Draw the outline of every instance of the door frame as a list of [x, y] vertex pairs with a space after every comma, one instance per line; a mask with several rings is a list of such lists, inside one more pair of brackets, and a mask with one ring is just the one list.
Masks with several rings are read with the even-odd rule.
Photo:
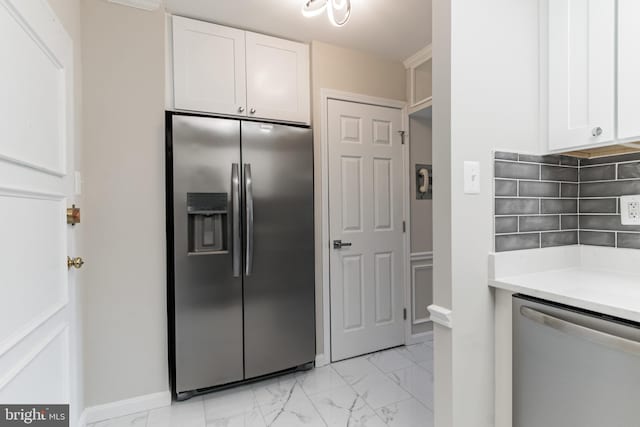
[[316, 366], [323, 366], [331, 363], [331, 309], [330, 286], [330, 248], [329, 205], [329, 173], [328, 108], [329, 100], [334, 100], [364, 104], [397, 109], [401, 112], [402, 129], [405, 133], [402, 156], [403, 189], [402, 193], [403, 207], [403, 218], [406, 224], [406, 230], [403, 234], [403, 245], [402, 280], [404, 299], [404, 306], [407, 311], [407, 318], [405, 322], [405, 343], [411, 342], [411, 322], [408, 320], [412, 318], [410, 295], [410, 232], [411, 228], [410, 207], [410, 198], [409, 153], [410, 141], [408, 129], [409, 120], [407, 102], [324, 88], [320, 88], [321, 118], [320, 122], [321, 136], [321, 180], [322, 188], [321, 195], [322, 249], [321, 253], [322, 267], [322, 301], [323, 323], [323, 353], [316, 356]]

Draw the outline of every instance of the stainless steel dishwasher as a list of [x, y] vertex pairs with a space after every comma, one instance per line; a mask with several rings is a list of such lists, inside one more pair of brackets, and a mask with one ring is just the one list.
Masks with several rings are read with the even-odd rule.
[[640, 324], [516, 294], [513, 298], [513, 427], [640, 427]]

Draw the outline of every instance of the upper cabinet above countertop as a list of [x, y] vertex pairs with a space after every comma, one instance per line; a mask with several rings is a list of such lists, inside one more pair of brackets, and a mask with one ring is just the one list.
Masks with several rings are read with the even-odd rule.
[[404, 61], [404, 65], [407, 70], [408, 95], [409, 103], [409, 114], [428, 108], [432, 106], [432, 48], [430, 44], [416, 53]]
[[309, 50], [308, 45], [182, 17], [172, 16], [173, 80], [173, 105], [174, 109], [290, 122], [310, 124], [310, 99]]
[[640, 20], [640, 3], [636, 0], [547, 0], [543, 2], [541, 21], [542, 27], [541, 60], [542, 140], [548, 152], [560, 152], [640, 141], [640, 74], [640, 28], [637, 24]]

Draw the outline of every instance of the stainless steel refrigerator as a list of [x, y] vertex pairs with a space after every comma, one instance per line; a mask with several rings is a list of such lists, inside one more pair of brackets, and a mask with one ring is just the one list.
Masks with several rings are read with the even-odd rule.
[[166, 112], [166, 170], [169, 339], [170, 374], [174, 399], [183, 400], [210, 389], [308, 365], [315, 359], [315, 316], [313, 218], [313, 170], [312, 131], [305, 127]]

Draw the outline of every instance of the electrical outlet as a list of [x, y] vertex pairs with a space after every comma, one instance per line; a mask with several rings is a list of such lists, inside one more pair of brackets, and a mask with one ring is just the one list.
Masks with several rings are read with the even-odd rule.
[[640, 195], [635, 195], [631, 196], [622, 196], [620, 199], [621, 217], [621, 221], [623, 225], [640, 225]]

